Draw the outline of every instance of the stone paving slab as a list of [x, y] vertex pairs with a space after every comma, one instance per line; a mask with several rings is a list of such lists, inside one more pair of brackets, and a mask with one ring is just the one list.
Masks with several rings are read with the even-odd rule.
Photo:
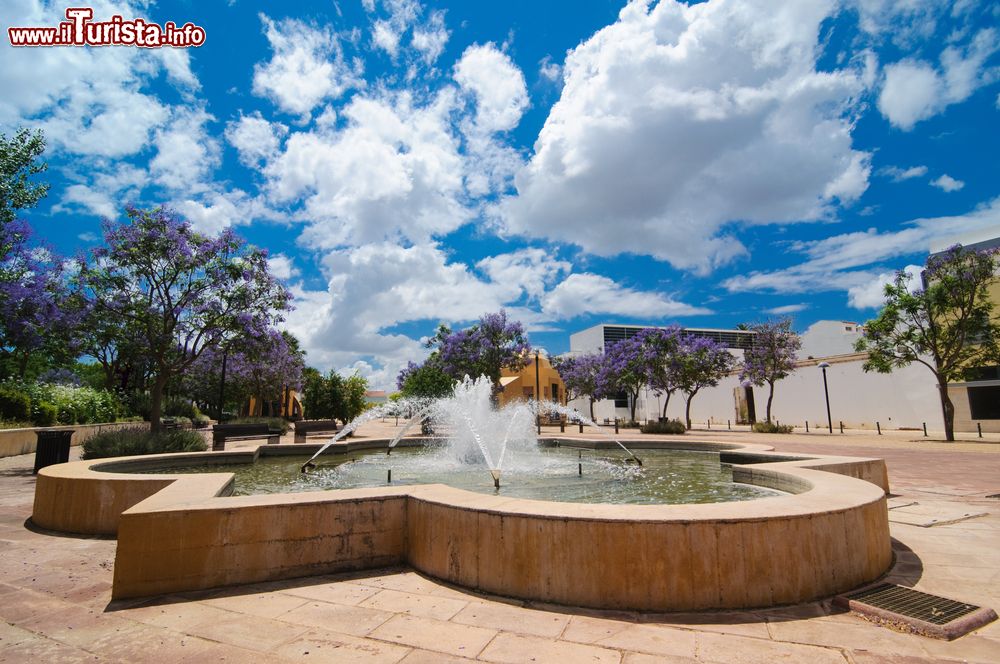
[[[32, 455], [0, 459], [0, 662], [240, 662], [377, 662], [411, 664], [445, 664], [470, 661], [575, 663], [581, 661], [645, 664], [653, 662], [765, 662], [925, 664], [931, 662], [1000, 662], [1000, 624], [993, 623], [950, 643], [892, 631], [832, 607], [828, 601], [763, 610], [719, 613], [661, 614], [592, 610], [524, 602], [480, 594], [440, 583], [405, 568], [290, 580], [126, 602], [109, 601], [115, 541], [38, 533], [25, 527], [33, 496]], [[891, 525], [897, 562], [887, 579], [947, 597], [1000, 608], [1000, 500], [984, 498], [1000, 489], [1000, 445], [966, 442], [953, 445], [909, 440], [900, 435], [872, 435], [763, 437], [714, 431], [697, 437], [772, 444], [780, 451], [887, 457], [896, 506], [913, 504], [930, 516], [959, 513], [983, 515], [928, 527], [893, 521]], [[362, 435], [385, 435], [373, 428]]]

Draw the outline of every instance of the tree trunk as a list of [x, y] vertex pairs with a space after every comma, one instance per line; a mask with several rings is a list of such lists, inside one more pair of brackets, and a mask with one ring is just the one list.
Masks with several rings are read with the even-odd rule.
[[947, 384], [939, 375], [938, 380], [939, 392], [942, 408], [946, 439], [949, 443], [954, 441], [954, 406], [948, 394]]
[[592, 395], [589, 400], [589, 404], [590, 416], [591, 421], [595, 421], [594, 406], [595, 399], [594, 399]]
[[685, 414], [686, 426], [687, 430], [691, 430], [692, 426], [690, 414], [691, 401], [692, 401], [694, 396], [697, 394], [698, 390], [697, 389], [692, 392], [688, 393], [686, 404]]
[[21, 356], [18, 362], [18, 378], [23, 380], [25, 375], [29, 359], [30, 356], [28, 352], [24, 352]]
[[151, 389], [150, 396], [150, 427], [152, 432], [157, 433], [161, 430], [161, 425], [162, 405], [164, 390], [169, 378], [163, 374], [158, 374]]
[[665, 393], [665, 398], [662, 412], [662, 416], [665, 420], [667, 417], [667, 410], [671, 396], [672, 396], [672, 390]]
[[632, 397], [630, 407], [630, 423], [635, 423], [635, 412], [637, 405], [638, 389], [632, 393]]
[[769, 425], [772, 421], [771, 414], [771, 409], [774, 392], [774, 383], [769, 381], [769, 395], [766, 406], [766, 420]]

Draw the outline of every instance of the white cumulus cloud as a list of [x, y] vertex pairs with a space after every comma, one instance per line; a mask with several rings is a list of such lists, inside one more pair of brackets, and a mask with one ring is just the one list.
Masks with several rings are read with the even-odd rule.
[[966, 184], [962, 181], [954, 178], [946, 174], [944, 174], [930, 182], [932, 185], [946, 192], [953, 192], [961, 190]]
[[337, 98], [347, 89], [361, 85], [354, 63], [346, 63], [340, 46], [329, 27], [314, 26], [295, 19], [286, 19], [276, 23], [262, 13], [260, 17], [273, 52], [270, 61], [255, 66], [253, 80], [253, 93], [270, 99], [283, 111], [307, 118], [314, 108], [328, 98]]
[[631, 3], [621, 11], [620, 18], [569, 53], [563, 69], [564, 87], [537, 140], [532, 158], [515, 178], [517, 195], [505, 198], [496, 211], [508, 231], [577, 244], [590, 253], [607, 256], [627, 252], [652, 255], [681, 268], [705, 272], [746, 252], [744, 246], [724, 228], [730, 222], [781, 223], [824, 219], [837, 204], [854, 202], [867, 188], [870, 155], [852, 148], [850, 112], [871, 78], [871, 65], [861, 60], [846, 69], [822, 73], [815, 68], [819, 24], [836, 8], [832, 2], [709, 2], [691, 5], [665, 0], [654, 5]]
[[1000, 49], [1000, 33], [992, 28], [980, 30], [966, 46], [948, 46], [941, 52], [939, 68], [923, 60], [905, 59], [885, 67], [884, 82], [878, 98], [878, 108], [891, 123], [905, 131], [909, 131], [919, 122], [938, 114], [950, 105], [966, 100], [978, 88], [995, 80], [998, 76], [996, 68], [986, 67], [986, 60]]

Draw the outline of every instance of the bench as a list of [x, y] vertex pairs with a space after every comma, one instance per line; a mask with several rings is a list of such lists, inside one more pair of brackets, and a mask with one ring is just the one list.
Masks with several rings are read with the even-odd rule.
[[327, 434], [336, 433], [339, 429], [336, 420], [300, 420], [295, 423], [294, 439], [296, 444], [302, 443], [306, 443], [308, 435], [313, 434]]
[[213, 442], [212, 451], [225, 450], [225, 444], [227, 440], [241, 440], [267, 438], [267, 445], [276, 444], [280, 442], [281, 431], [270, 429], [269, 424], [216, 424], [213, 428], [212, 434]]

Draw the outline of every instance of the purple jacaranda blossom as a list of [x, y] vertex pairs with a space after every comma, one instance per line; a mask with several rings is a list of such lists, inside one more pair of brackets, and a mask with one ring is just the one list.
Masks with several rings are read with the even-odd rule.
[[693, 398], [703, 388], [718, 385], [721, 379], [732, 371], [736, 363], [734, 356], [729, 352], [725, 345], [708, 338], [682, 333], [678, 352], [677, 387], [686, 394], [685, 419], [687, 429], [691, 428], [690, 408]]
[[16, 220], [0, 228], [0, 246], [3, 250], [3, 259], [0, 263], [0, 347], [14, 359], [18, 377], [23, 378], [29, 361], [37, 353], [51, 360], [67, 360], [73, 357], [78, 349], [76, 334], [81, 315], [80, 309], [72, 301], [62, 263], [51, 250], [31, 242], [31, 229], [23, 220]]
[[740, 380], [749, 382], [758, 386], [769, 385], [769, 390], [766, 411], [766, 421], [770, 424], [775, 382], [789, 375], [795, 368], [797, 352], [801, 347], [800, 337], [792, 330], [790, 318], [761, 323], [750, 326], [750, 330], [755, 333], [750, 348], [745, 350], [743, 366], [740, 375]]
[[596, 352], [555, 359], [554, 367], [562, 379], [566, 387], [568, 399], [587, 398], [589, 403], [589, 410], [591, 421], [595, 418], [593, 407], [596, 399], [596, 395], [600, 393], [600, 377], [604, 356]]
[[90, 259], [79, 264], [79, 289], [97, 315], [112, 318], [140, 338], [152, 372], [151, 423], [158, 430], [164, 388], [173, 377], [181, 374], [208, 350], [221, 347], [240, 338], [264, 338], [290, 306], [290, 293], [268, 271], [266, 256], [260, 250], [242, 243], [230, 229], [214, 237], [199, 233], [173, 212], [164, 208], [146, 209], [127, 208], [128, 223], [104, 222], [105, 246], [92, 251]]
[[437, 351], [441, 369], [455, 380], [460, 380], [466, 376], [474, 377], [486, 376], [493, 382], [495, 391], [499, 390], [499, 382], [502, 369], [506, 368], [517, 371], [527, 365], [532, 348], [526, 337], [521, 322], [509, 320], [505, 311], [482, 315], [478, 323], [467, 329], [453, 332], [445, 330], [437, 337]]

